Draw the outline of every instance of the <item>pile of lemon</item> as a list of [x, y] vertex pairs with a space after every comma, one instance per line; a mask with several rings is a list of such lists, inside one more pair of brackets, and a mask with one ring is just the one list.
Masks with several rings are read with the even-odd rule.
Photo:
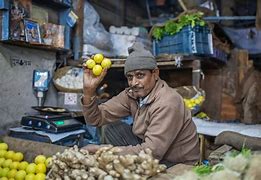
[[46, 176], [47, 167], [48, 165], [51, 161], [51, 157], [47, 158], [43, 155], [40, 155], [36, 156], [33, 163], [30, 163], [24, 160], [24, 156], [22, 152], [17, 152], [10, 150], [8, 150], [8, 144], [4, 143], [0, 143], [0, 179], [3, 180], [7, 179], [12, 180], [40, 180], [44, 180]]
[[197, 95], [192, 98], [190, 99], [185, 98], [183, 99], [185, 103], [185, 106], [191, 110], [193, 110], [200, 107], [204, 101], [205, 99], [205, 97], [201, 95]]
[[95, 54], [92, 58], [87, 60], [85, 64], [87, 68], [92, 70], [92, 72], [95, 76], [99, 76], [102, 72], [103, 69], [105, 68], [109, 69], [111, 67], [111, 63], [112, 64], [110, 59], [105, 57], [103, 56], [105, 55], [98, 53], [100, 54]]

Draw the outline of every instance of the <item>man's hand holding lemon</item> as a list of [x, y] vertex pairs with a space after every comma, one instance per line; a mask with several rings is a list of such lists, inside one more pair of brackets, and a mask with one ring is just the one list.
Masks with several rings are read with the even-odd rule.
[[83, 102], [85, 104], [89, 104], [94, 96], [95, 96], [95, 92], [97, 88], [101, 82], [104, 78], [107, 73], [107, 69], [111, 67], [111, 63], [110, 59], [106, 58], [101, 54], [95, 54], [92, 59], [87, 60], [85, 64], [84, 62], [83, 69], [84, 67], [83, 86], [83, 91], [84, 95]]

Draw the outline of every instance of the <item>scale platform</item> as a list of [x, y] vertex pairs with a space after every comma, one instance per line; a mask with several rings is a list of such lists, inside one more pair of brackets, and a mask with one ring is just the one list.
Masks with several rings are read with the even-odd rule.
[[83, 126], [83, 124], [72, 117], [71, 115], [67, 114], [58, 114], [54, 115], [31, 115], [22, 117], [21, 124], [23, 127], [36, 130], [39, 130], [51, 133], [59, 133], [77, 130], [82, 128]]

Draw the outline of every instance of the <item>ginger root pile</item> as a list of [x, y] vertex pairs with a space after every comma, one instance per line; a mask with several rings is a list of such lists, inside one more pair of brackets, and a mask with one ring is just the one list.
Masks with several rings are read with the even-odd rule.
[[102, 180], [115, 180], [119, 179], [134, 180], [139, 180], [148, 179], [148, 178], [166, 170], [166, 166], [161, 164], [160, 165], [158, 160], [153, 158], [151, 150], [148, 149], [140, 151], [139, 155], [117, 155], [121, 151], [118, 147], [109, 146], [100, 148], [95, 154], [90, 154], [87, 150], [79, 149], [77, 146], [67, 149], [62, 153], [58, 153], [55, 155], [53, 157], [51, 168], [46, 178], [50, 180], [54, 179], [59, 180], [66, 179], [64, 180], [74, 179], [78, 180], [83, 179], [93, 180], [97, 179]]

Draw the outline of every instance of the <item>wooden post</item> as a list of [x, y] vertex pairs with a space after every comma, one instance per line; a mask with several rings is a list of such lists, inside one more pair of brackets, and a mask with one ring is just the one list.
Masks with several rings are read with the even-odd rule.
[[235, 51], [235, 57], [237, 61], [238, 75], [238, 83], [241, 83], [242, 79], [244, 78], [245, 74], [247, 71], [249, 67], [248, 52], [247, 50], [242, 49]]
[[224, 82], [223, 83], [221, 111], [221, 119], [225, 121], [237, 119], [239, 116], [235, 102], [236, 95], [240, 92], [240, 84], [251, 64], [248, 59], [248, 51], [243, 49], [234, 49], [231, 54], [231, 58], [228, 62], [226, 67], [224, 68], [223, 77]]
[[256, 28], [259, 30], [261, 30], [261, 0], [257, 0], [257, 4], [256, 17]]
[[193, 60], [193, 64], [192, 77], [192, 85], [197, 87], [198, 88], [200, 87], [201, 71], [201, 64], [200, 60]]
[[199, 134], [200, 148], [200, 164], [204, 161], [205, 157], [206, 146], [205, 145], [205, 138], [204, 134]]

